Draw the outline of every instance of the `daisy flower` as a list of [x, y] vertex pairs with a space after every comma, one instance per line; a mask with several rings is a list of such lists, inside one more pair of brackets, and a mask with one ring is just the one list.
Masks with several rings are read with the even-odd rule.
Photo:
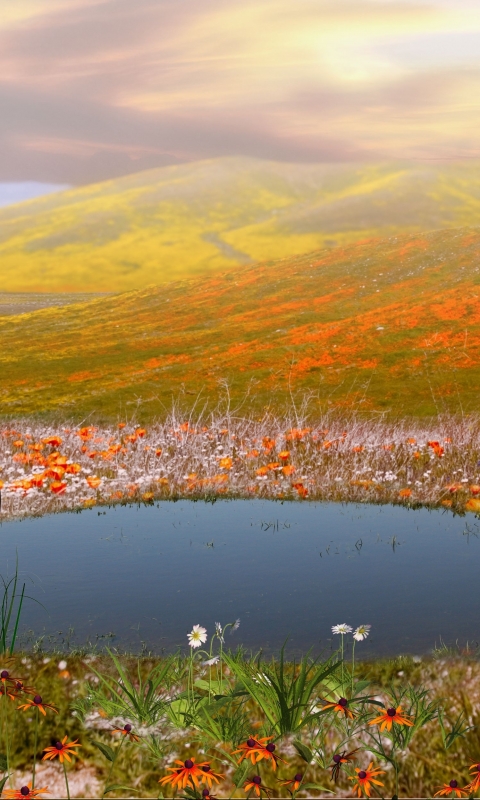
[[443, 784], [439, 789], [434, 795], [434, 797], [441, 796], [450, 796], [451, 798], [456, 797], [461, 798], [463, 794], [468, 796], [469, 792], [467, 787], [463, 788], [458, 787], [458, 783], [456, 780], [452, 780], [447, 784]]
[[191, 633], [187, 634], [189, 641], [189, 647], [196, 648], [205, 643], [207, 639], [207, 632], [205, 628], [199, 625], [194, 625]]
[[357, 627], [353, 633], [353, 638], [357, 641], [361, 641], [365, 639], [369, 634], [372, 625], [362, 625]]
[[69, 762], [71, 762], [70, 755], [76, 755], [75, 751], [69, 748], [80, 747], [82, 746], [76, 742], [79, 740], [75, 740], [72, 742], [67, 742], [67, 735], [61, 741], [57, 741], [53, 747], [48, 747], [44, 749], [45, 754], [41, 760], [52, 760], [58, 756], [61, 764], [65, 759]]
[[360, 770], [359, 768], [355, 768], [357, 775], [354, 777], [350, 777], [349, 780], [356, 781], [356, 785], [354, 787], [354, 791], [356, 791], [358, 797], [362, 797], [362, 790], [364, 791], [366, 796], [370, 798], [370, 792], [373, 783], [382, 787], [384, 784], [376, 779], [377, 776], [384, 773], [384, 771], [377, 769], [372, 769], [373, 765], [371, 761], [366, 770]]
[[403, 712], [400, 705], [396, 708], [392, 707], [387, 709], [379, 716], [369, 722], [369, 725], [380, 724], [380, 732], [386, 729], [390, 731], [394, 722], [400, 725], [413, 726], [414, 722], [409, 719], [410, 715]]
[[333, 634], [340, 634], [344, 635], [350, 633], [354, 629], [350, 626], [346, 624], [340, 624], [338, 625], [332, 626], [331, 630]]

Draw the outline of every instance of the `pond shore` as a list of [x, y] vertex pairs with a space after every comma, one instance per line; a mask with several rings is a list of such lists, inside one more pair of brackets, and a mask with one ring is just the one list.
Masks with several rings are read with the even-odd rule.
[[166, 421], [144, 429], [131, 422], [106, 426], [39, 423], [24, 419], [12, 420], [0, 428], [0, 480], [2, 520], [119, 503], [139, 502], [150, 503], [156, 500], [236, 498], [395, 504], [411, 507], [449, 508], [456, 513], [480, 513], [480, 417], [467, 416], [462, 418], [441, 417], [431, 422], [393, 422], [325, 416], [314, 424], [305, 419], [278, 419], [269, 415], [261, 421], [226, 416], [199, 421], [177, 419], [173, 413]]

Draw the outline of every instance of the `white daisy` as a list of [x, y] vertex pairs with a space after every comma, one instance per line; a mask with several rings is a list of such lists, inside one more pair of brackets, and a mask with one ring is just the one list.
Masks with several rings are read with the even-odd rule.
[[215, 622], [216, 634], [221, 643], [224, 644], [223, 628], [219, 622]]
[[350, 626], [346, 624], [341, 624], [337, 625], [331, 627], [333, 628], [331, 629], [333, 634], [346, 634], [352, 632], [353, 628]]
[[207, 636], [207, 632], [205, 628], [199, 625], [194, 625], [191, 633], [187, 634], [189, 641], [189, 645], [193, 648], [197, 648], [202, 644], [206, 642]]
[[361, 625], [354, 630], [353, 637], [356, 641], [361, 641], [367, 637], [371, 628], [371, 625]]
[[219, 656], [217, 655], [208, 660], [202, 662], [202, 665], [205, 666], [210, 666], [215, 664], [218, 663], [219, 659]]
[[231, 633], [233, 633], [239, 628], [240, 624], [240, 619], [238, 618], [233, 625], [231, 629]]

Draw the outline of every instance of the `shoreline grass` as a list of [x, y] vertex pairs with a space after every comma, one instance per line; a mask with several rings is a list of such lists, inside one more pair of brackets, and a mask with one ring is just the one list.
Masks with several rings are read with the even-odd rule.
[[175, 407], [164, 422], [141, 428], [134, 420], [107, 425], [63, 423], [49, 424], [29, 419], [13, 419], [0, 427], [0, 472], [1, 510], [0, 521], [118, 503], [153, 503], [160, 500], [268, 499], [286, 501], [399, 504], [411, 508], [444, 508], [459, 514], [480, 512], [480, 415], [457, 417], [444, 415], [430, 421], [389, 420], [359, 415], [326, 414], [314, 421], [305, 408], [280, 418], [269, 413], [258, 419], [223, 413], [187, 417]]

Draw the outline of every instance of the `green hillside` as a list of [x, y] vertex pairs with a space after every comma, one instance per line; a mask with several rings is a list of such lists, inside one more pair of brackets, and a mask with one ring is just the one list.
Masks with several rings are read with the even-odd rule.
[[404, 235], [237, 268], [217, 275], [150, 287], [81, 304], [41, 310], [28, 314], [0, 318], [0, 399], [2, 415], [56, 414], [83, 419], [91, 412], [110, 419], [138, 409], [139, 418], [147, 422], [170, 409], [172, 398], [180, 398], [192, 405], [198, 393], [211, 409], [217, 403], [224, 381], [228, 382], [233, 406], [248, 392], [248, 411], [279, 410], [290, 403], [290, 390], [298, 396], [311, 391], [314, 409], [336, 407], [425, 417], [443, 411], [462, 413], [477, 411], [480, 380], [480, 228], [439, 230], [419, 236]]
[[477, 224], [480, 219], [480, 163], [437, 165], [410, 164], [342, 165], [296, 165], [243, 158], [222, 158], [147, 171], [123, 178], [39, 198], [0, 210], [0, 284], [3, 292], [120, 292], [217, 272], [261, 260], [286, 257], [324, 247], [344, 245], [370, 237]]

